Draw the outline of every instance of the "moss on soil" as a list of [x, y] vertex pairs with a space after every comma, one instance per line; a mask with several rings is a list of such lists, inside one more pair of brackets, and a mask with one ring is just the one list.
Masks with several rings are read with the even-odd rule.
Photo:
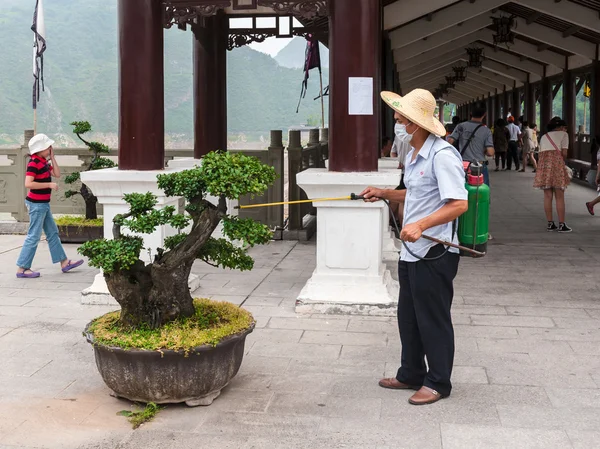
[[101, 218], [88, 220], [83, 216], [70, 216], [66, 215], [55, 219], [57, 226], [65, 226], [88, 227], [103, 227], [103, 219]]
[[247, 311], [233, 304], [226, 302], [219, 302], [206, 299], [196, 299], [194, 303], [196, 311], [195, 315], [187, 319], [180, 320], [169, 323], [157, 329], [151, 329], [147, 327], [133, 329], [125, 328], [119, 323], [120, 311], [112, 312], [102, 316], [93, 321], [88, 330], [93, 335], [95, 343], [107, 346], [111, 346], [126, 349], [142, 349], [156, 351], [166, 350], [187, 351], [202, 345], [215, 345], [225, 338], [249, 328], [254, 321], [252, 315]]

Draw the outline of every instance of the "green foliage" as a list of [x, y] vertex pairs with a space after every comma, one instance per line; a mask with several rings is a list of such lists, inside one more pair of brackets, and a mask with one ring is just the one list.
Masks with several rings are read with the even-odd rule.
[[169, 250], [173, 249], [181, 243], [186, 239], [188, 234], [184, 233], [180, 233], [173, 236], [166, 237], [164, 243], [165, 247]]
[[254, 260], [247, 254], [246, 250], [237, 247], [225, 239], [216, 239], [211, 237], [201, 249], [196, 257], [210, 264], [224, 268], [237, 269], [241, 271], [248, 271], [252, 269], [254, 265]]
[[116, 167], [116, 164], [111, 160], [107, 158], [99, 157], [95, 159], [94, 159], [91, 164], [90, 166], [90, 170], [97, 170]]
[[85, 121], [73, 121], [75, 122], [71, 122], [71, 126], [73, 126], [73, 132], [76, 134], [82, 135], [86, 133], [91, 132], [92, 128], [89, 122]]
[[80, 192], [72, 190], [68, 190], [67, 192], [66, 190], [64, 194], [65, 198], [70, 198], [78, 194], [80, 194]]
[[149, 402], [142, 410], [132, 411], [124, 410], [117, 413], [117, 415], [123, 416], [127, 417], [129, 422], [132, 424], [132, 428], [136, 429], [147, 422], [151, 421], [158, 413], [158, 412], [164, 408], [152, 402]]
[[202, 172], [200, 168], [196, 167], [195, 168], [179, 172], [167, 174], [158, 175], [158, 187], [163, 190], [167, 196], [180, 196], [190, 200], [203, 197], [205, 186], [202, 177]]
[[80, 180], [80, 172], [75, 172], [68, 174], [65, 178], [65, 183], [68, 184], [72, 184]]
[[106, 275], [120, 270], [125, 271], [132, 267], [137, 261], [143, 246], [143, 242], [142, 237], [122, 236], [117, 240], [111, 240], [103, 239], [86, 242], [78, 248], [78, 252], [89, 259], [88, 264], [93, 267], [102, 269]]
[[[153, 194], [149, 192], [145, 193], [137, 193], [125, 194], [123, 198], [126, 203], [130, 205], [130, 214], [133, 216], [141, 215], [151, 210], [156, 206], [157, 202], [157, 197]], [[116, 220], [120, 215], [114, 218]]]
[[171, 322], [157, 329], [144, 326], [133, 329], [123, 326], [119, 320], [120, 316], [120, 311], [111, 312], [96, 319], [92, 322], [88, 330], [94, 336], [94, 342], [102, 345], [127, 349], [133, 348], [154, 351], [168, 350], [181, 351], [186, 353], [195, 348], [205, 345], [215, 346], [224, 338], [241, 332], [249, 328], [254, 321], [252, 315], [247, 311], [233, 304], [226, 302], [220, 302], [207, 299], [196, 299], [194, 303], [195, 313], [192, 317]]
[[267, 226], [257, 222], [250, 218], [244, 219], [234, 216], [228, 216], [223, 219], [223, 231], [225, 236], [232, 240], [241, 240], [244, 244], [252, 247], [258, 244], [266, 244], [272, 239], [272, 232]]
[[206, 192], [217, 197], [222, 195], [230, 199], [237, 199], [246, 194], [262, 194], [276, 178], [275, 168], [263, 164], [256, 158], [239, 153], [221, 152], [211, 152], [203, 158], [202, 166], [198, 169], [199, 177], [206, 187]]

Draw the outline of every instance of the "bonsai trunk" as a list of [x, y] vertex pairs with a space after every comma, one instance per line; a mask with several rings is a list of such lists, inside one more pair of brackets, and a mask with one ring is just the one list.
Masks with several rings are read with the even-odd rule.
[[[121, 306], [121, 323], [126, 326], [135, 327], [146, 325], [153, 329], [171, 321], [192, 316], [195, 312], [193, 301], [188, 285], [190, 272], [199, 252], [215, 230], [224, 212], [224, 198], [218, 209], [206, 201], [202, 212], [192, 214], [194, 223], [191, 231], [184, 241], [173, 249], [156, 258], [154, 262], [146, 265], [140, 259], [128, 270], [122, 270], [104, 275], [111, 294]], [[113, 231], [115, 239], [119, 239], [121, 235], [119, 224], [114, 226]]]
[[91, 219], [98, 219], [97, 210], [97, 201], [98, 203], [97, 197], [93, 195], [91, 191], [89, 190], [85, 184], [82, 184], [80, 192], [85, 202], [86, 212], [86, 219], [90, 220]]
[[120, 320], [123, 325], [135, 328], [146, 325], [152, 328], [157, 328], [168, 322], [178, 319], [192, 316], [194, 312], [193, 300], [188, 287], [188, 280], [193, 262], [184, 263], [176, 270], [167, 270], [156, 264], [145, 265], [141, 260], [126, 273], [113, 273], [105, 276], [109, 290], [121, 306], [121, 315]]

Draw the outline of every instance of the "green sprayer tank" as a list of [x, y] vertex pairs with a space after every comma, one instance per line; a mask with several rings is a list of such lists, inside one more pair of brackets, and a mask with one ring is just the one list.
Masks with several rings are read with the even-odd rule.
[[[463, 245], [481, 252], [487, 252], [487, 247], [489, 227], [490, 199], [490, 189], [484, 182], [481, 166], [471, 165], [467, 176], [466, 187], [468, 194], [468, 210], [459, 218], [458, 235], [459, 242]], [[470, 254], [461, 252], [464, 257]]]

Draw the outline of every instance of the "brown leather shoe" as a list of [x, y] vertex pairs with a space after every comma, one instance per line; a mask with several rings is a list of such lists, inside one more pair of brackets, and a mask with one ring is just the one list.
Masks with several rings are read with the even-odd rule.
[[434, 403], [445, 397], [435, 390], [425, 386], [423, 386], [409, 399], [409, 403], [413, 405], [425, 405]]
[[400, 382], [394, 378], [384, 378], [379, 381], [379, 386], [389, 389], [395, 389], [402, 390], [406, 389], [419, 390], [420, 386], [413, 386]]

